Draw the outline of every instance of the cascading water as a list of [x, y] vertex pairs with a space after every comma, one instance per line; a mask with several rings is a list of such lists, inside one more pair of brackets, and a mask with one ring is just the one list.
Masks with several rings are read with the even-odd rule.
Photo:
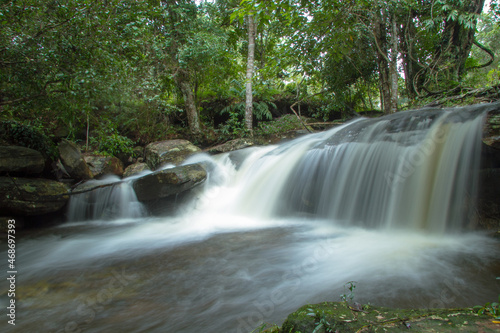
[[134, 191], [131, 185], [132, 180], [122, 181], [117, 176], [110, 176], [101, 180], [93, 180], [86, 183], [84, 188], [75, 190], [68, 205], [68, 220], [72, 222], [92, 220], [105, 220], [127, 218], [138, 218], [145, 215], [145, 209], [142, 204], [138, 201]]
[[442, 232], [448, 229], [458, 230], [468, 222], [470, 213], [466, 208], [473, 208], [480, 150], [481, 127], [484, 117], [468, 110], [457, 112], [434, 111], [398, 113], [383, 119], [362, 119], [327, 132], [310, 136], [274, 149], [254, 162], [243, 171], [248, 178], [233, 208], [244, 213], [266, 217], [307, 215], [314, 218], [329, 219], [336, 223], [374, 227], [423, 229], [433, 232]]
[[[13, 332], [45, 331], [62, 332], [250, 332], [264, 322], [282, 322], [288, 313], [307, 303], [338, 300], [346, 281], [357, 281], [356, 300], [377, 305], [404, 307], [445, 307], [470, 306], [494, 300], [499, 293], [495, 276], [500, 276], [499, 247], [496, 240], [464, 228], [472, 221], [482, 126], [485, 112], [499, 105], [453, 110], [428, 110], [403, 112], [377, 119], [360, 119], [326, 132], [306, 136], [278, 146], [258, 147], [213, 157], [201, 154], [193, 157], [185, 163], [203, 163], [208, 173], [207, 181], [193, 192], [193, 199], [174, 215], [163, 217], [138, 217], [136, 209], [126, 210], [135, 199], [130, 186], [131, 179], [94, 193], [98, 198], [77, 197], [72, 201], [73, 221], [24, 238], [16, 244], [16, 259], [19, 270], [16, 306], [20, 315]], [[118, 210], [122, 214], [103, 222], [102, 212], [113, 211], [114, 204], [101, 208], [91, 203], [121, 202], [111, 198], [116, 190], [128, 197]], [[6, 294], [0, 297], [0, 306], [8, 306]]]

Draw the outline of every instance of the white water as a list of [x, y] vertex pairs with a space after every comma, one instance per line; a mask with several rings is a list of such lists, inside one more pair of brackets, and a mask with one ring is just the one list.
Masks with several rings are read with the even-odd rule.
[[93, 186], [98, 186], [95, 190], [72, 195], [68, 207], [68, 221], [79, 221], [109, 219], [136, 218], [141, 217], [145, 215], [145, 210], [142, 204], [138, 201], [131, 184], [132, 179], [126, 181], [122, 181], [116, 176], [109, 176], [100, 180], [92, 180], [85, 183], [86, 187]]
[[[497, 297], [498, 243], [479, 233], [463, 230], [469, 222], [469, 210], [473, 205], [482, 118], [463, 113], [429, 111], [388, 117], [376, 121], [363, 119], [327, 132], [304, 137], [283, 145], [248, 149], [239, 154], [246, 158], [238, 169], [232, 161], [236, 154], [228, 154], [213, 158], [206, 155], [195, 156], [185, 163], [204, 162], [210, 172], [207, 181], [177, 215], [168, 217], [145, 218], [123, 215], [118, 219], [69, 223], [18, 242], [19, 289], [28, 290], [19, 298], [19, 331], [64, 331], [73, 324], [84, 332], [107, 332], [111, 331], [146, 332], [250, 332], [263, 321], [280, 323], [288, 313], [309, 302], [338, 301], [346, 281], [357, 281], [355, 300], [380, 305], [407, 307], [446, 307], [482, 304]], [[99, 299], [116, 270], [126, 277], [126, 286], [99, 303]], [[49, 290], [34, 291], [39, 283]], [[96, 315], [89, 317], [89, 307]]]

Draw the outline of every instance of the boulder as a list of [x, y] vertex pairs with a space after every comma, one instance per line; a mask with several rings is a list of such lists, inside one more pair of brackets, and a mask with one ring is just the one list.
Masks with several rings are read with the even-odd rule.
[[129, 177], [135, 175], [144, 171], [146, 171], [150, 170], [149, 166], [145, 163], [138, 162], [127, 167], [124, 172], [123, 175], [124, 178]]
[[73, 143], [64, 139], [59, 143], [58, 148], [59, 152], [61, 161], [66, 170], [72, 178], [79, 180], [83, 180], [92, 179], [93, 177], [92, 173], [89, 168], [82, 155], [79, 148]]
[[483, 229], [500, 231], [500, 169], [496, 168], [497, 169], [484, 169], [480, 171], [480, 181], [479, 185], [477, 215], [478, 213], [478, 224]]
[[238, 139], [232, 140], [222, 144], [212, 147], [206, 150], [209, 154], [216, 154], [229, 152], [249, 147], [254, 145], [254, 141], [243, 138]]
[[93, 175], [93, 178], [97, 178], [108, 174], [112, 174], [116, 175], [120, 177], [124, 174], [124, 166], [121, 160], [115, 157], [110, 156], [96, 155], [85, 155], [84, 159]]
[[200, 184], [205, 180], [207, 175], [205, 169], [199, 164], [191, 164], [158, 171], [139, 178], [133, 183], [133, 185], [138, 201], [147, 201], [164, 198], [170, 196], [175, 195], [188, 190]]
[[58, 211], [65, 206], [69, 198], [68, 193], [69, 189], [65, 184], [51, 180], [34, 178], [0, 177], [0, 211], [7, 213], [21, 216], [40, 215]]
[[41, 153], [32, 149], [19, 146], [0, 146], [0, 173], [6, 173], [20, 175], [35, 175], [39, 174], [44, 170], [45, 164], [45, 160]]
[[500, 150], [500, 109], [488, 112], [487, 118], [484, 125], [483, 130], [483, 142], [488, 146], [492, 148]]
[[162, 165], [169, 164], [179, 165], [188, 157], [196, 153], [201, 152], [201, 149], [195, 146], [190, 142], [186, 140], [182, 140], [169, 140], [151, 143], [146, 146], [145, 153], [146, 162], [151, 170], [155, 170]]
[[[477, 309], [469, 308], [402, 308], [404, 309], [382, 307], [373, 305], [363, 305], [355, 302], [352, 305], [346, 302], [325, 302], [318, 304], [308, 304], [301, 307], [287, 317], [280, 328], [274, 326], [265, 332], [402, 332], [418, 332], [422, 333], [439, 332], [498, 332], [498, 325], [492, 320], [492, 316], [485, 313], [479, 314]], [[247, 325], [245, 321], [241, 322]]]
[[11, 216], [1, 216], [0, 219], [0, 233], [7, 233], [9, 229], [13, 229], [14, 226], [16, 228], [14, 229], [19, 229], [23, 227], [24, 227], [24, 221], [22, 218]]

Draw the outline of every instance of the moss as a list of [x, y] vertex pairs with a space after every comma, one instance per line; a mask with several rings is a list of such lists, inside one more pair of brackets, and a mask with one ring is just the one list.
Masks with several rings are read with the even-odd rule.
[[334, 332], [399, 332], [410, 328], [414, 331], [423, 332], [476, 332], [481, 330], [485, 332], [497, 332], [500, 326], [491, 321], [491, 317], [476, 314], [470, 308], [452, 309], [393, 309], [381, 307], [366, 306], [361, 309], [353, 309], [345, 303], [323, 303], [314, 305], [306, 305], [289, 315], [280, 329], [280, 333]]

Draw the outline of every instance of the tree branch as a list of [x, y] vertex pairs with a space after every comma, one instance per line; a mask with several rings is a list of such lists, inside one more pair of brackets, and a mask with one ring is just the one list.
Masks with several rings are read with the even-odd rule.
[[298, 119], [302, 125], [309, 133], [313, 133], [313, 131], [307, 126], [299, 115], [294, 108], [294, 106], [298, 104], [304, 100], [308, 98], [316, 96], [324, 93], [328, 91], [327, 90], [323, 90], [323, 91], [307, 96], [297, 101], [290, 106], [291, 109]]
[[494, 54], [491, 50], [487, 48], [483, 45], [478, 42], [476, 38], [475, 40], [474, 38], [473, 43], [475, 45], [485, 52], [490, 56], [490, 60], [484, 64], [471, 67], [468, 69], [477, 69], [486, 67], [492, 64], [495, 59], [495, 55]]

